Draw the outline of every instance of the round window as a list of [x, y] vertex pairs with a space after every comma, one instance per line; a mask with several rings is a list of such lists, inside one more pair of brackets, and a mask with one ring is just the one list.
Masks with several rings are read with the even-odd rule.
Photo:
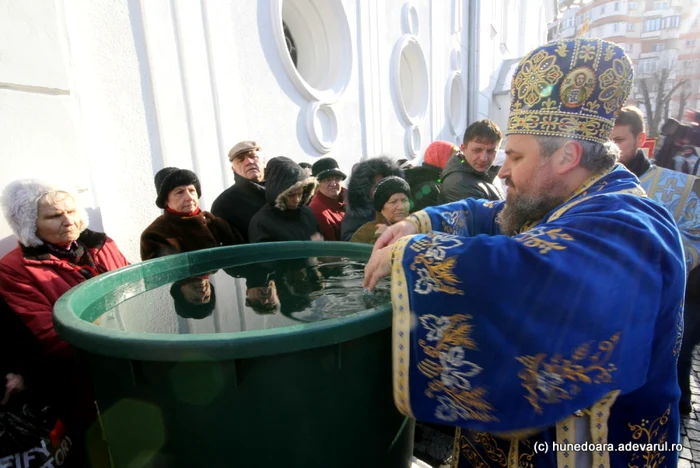
[[295, 67], [297, 66], [297, 53], [296, 44], [293, 37], [290, 32], [287, 25], [283, 21], [283, 27], [286, 45], [288, 53]]
[[446, 106], [448, 121], [452, 133], [456, 135], [463, 131], [466, 125], [466, 94], [460, 72], [453, 72], [449, 81], [446, 96], [447, 99]]
[[274, 16], [273, 23], [277, 45], [283, 62], [287, 71], [297, 88], [309, 98], [326, 102], [331, 102], [337, 99], [347, 86], [351, 74], [352, 60], [352, 48], [349, 25], [341, 0], [275, 0], [272, 10]]
[[397, 81], [395, 87], [398, 93], [399, 108], [403, 117], [410, 124], [415, 124], [423, 118], [427, 112], [429, 96], [429, 86], [427, 65], [421, 47], [415, 38], [410, 36], [404, 36], [404, 38], [398, 45], [394, 68]]

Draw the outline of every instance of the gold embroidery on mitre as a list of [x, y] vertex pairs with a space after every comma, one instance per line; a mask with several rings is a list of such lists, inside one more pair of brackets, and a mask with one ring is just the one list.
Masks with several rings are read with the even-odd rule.
[[562, 83], [560, 90], [560, 97], [562, 105], [569, 108], [576, 108], [584, 105], [595, 89], [596, 85], [596, 81], [595, 72], [588, 67], [580, 67], [573, 70], [567, 74]]
[[580, 391], [583, 384], [593, 384], [610, 383], [612, 379], [612, 373], [618, 369], [614, 364], [609, 362], [613, 352], [619, 341], [621, 332], [617, 332], [609, 340], [601, 341], [595, 348], [592, 341], [583, 344], [574, 350], [571, 357], [566, 360], [560, 353], [549, 358], [546, 353], [517, 357], [515, 359], [525, 367], [518, 373], [528, 394], [524, 396], [530, 403], [538, 414], [542, 413], [544, 404], [553, 404], [572, 399]]
[[551, 92], [551, 88], [563, 75], [561, 69], [556, 63], [556, 57], [542, 50], [534, 55], [526, 61], [522, 63], [520, 73], [514, 78], [513, 85], [517, 92], [517, 98], [523, 102], [528, 106], [532, 106], [536, 104], [544, 97], [548, 97]]
[[506, 134], [520, 134], [572, 138], [601, 143], [607, 142], [619, 110], [631, 92], [633, 73], [630, 61], [623, 49], [612, 43], [596, 39], [578, 38], [548, 44], [535, 49], [525, 56], [516, 69], [511, 86], [511, 105]]
[[566, 46], [563, 42], [560, 42], [557, 47], [556, 52], [560, 57], [565, 58], [568, 54], [568, 50]]
[[604, 103], [605, 112], [612, 113], [617, 109], [619, 110], [627, 98], [630, 93], [632, 85], [632, 77], [633, 75], [631, 63], [627, 60], [615, 59], [612, 67], [605, 71], [599, 78], [601, 91], [598, 99]]

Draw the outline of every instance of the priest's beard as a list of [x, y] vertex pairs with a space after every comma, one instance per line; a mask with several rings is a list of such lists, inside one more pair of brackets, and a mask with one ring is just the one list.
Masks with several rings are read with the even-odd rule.
[[513, 183], [509, 180], [505, 181], [509, 187], [505, 205], [496, 218], [496, 222], [500, 227], [502, 234], [510, 236], [517, 235], [525, 223], [539, 221], [548, 213], [563, 203], [567, 198], [566, 196], [556, 195], [560, 192], [558, 183], [551, 179], [547, 180], [534, 180], [528, 187], [515, 188], [519, 191], [525, 189], [531, 193], [515, 193], [511, 188]]

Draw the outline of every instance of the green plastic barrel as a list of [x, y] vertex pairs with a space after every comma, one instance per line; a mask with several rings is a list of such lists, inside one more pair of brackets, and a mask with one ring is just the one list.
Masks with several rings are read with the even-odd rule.
[[306, 468], [409, 467], [413, 446], [413, 421], [398, 414], [393, 401], [391, 375], [391, 308], [389, 303], [341, 317], [274, 328], [226, 333], [147, 333], [105, 328], [94, 324], [107, 311], [143, 294], [183, 278], [232, 267], [308, 257], [337, 257], [366, 262], [372, 250], [369, 245], [333, 242], [288, 242], [271, 245], [247, 245], [205, 250], [156, 259], [100, 275], [69, 291], [55, 304], [54, 321], [59, 335], [73, 346], [90, 371], [100, 415], [101, 429], [108, 445], [114, 467], [166, 466], [171, 467], [255, 467]]

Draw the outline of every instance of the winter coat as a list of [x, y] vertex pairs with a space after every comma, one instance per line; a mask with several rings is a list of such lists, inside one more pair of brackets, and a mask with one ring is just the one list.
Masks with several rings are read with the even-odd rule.
[[141, 236], [140, 247], [142, 261], [174, 254], [230, 245], [235, 245], [243, 243], [243, 239], [237, 232], [233, 233], [227, 222], [205, 211], [200, 211], [197, 215], [191, 216], [176, 214], [167, 210], [144, 230]]
[[392, 224], [380, 213], [376, 213], [376, 219], [365, 224], [357, 230], [351, 238], [351, 242], [374, 244], [381, 234], [377, 232], [377, 225], [382, 224], [388, 226]]
[[95, 421], [96, 415], [92, 388], [88, 375], [81, 364], [71, 357], [70, 346], [66, 344], [67, 353], [46, 354], [40, 342], [22, 321], [23, 318], [8, 306], [4, 299], [0, 296], [0, 389], [0, 395], [4, 393], [6, 375], [10, 372], [23, 377], [24, 389], [10, 397], [8, 407], [18, 408], [27, 403], [32, 407], [41, 408], [47, 406], [51, 408], [51, 413], [62, 420], [68, 430], [77, 433], [83, 431]]
[[253, 182], [246, 178], [234, 173], [235, 184], [224, 191], [214, 200], [211, 210], [212, 214], [225, 220], [230, 226], [232, 231], [240, 233], [243, 238], [245, 243], [249, 242], [248, 236], [249, 226], [250, 222], [255, 215], [266, 203], [264, 183]]
[[499, 166], [493, 166], [485, 173], [480, 173], [475, 170], [465, 161], [461, 153], [453, 156], [448, 162], [441, 175], [442, 185], [439, 200], [441, 204], [448, 203], [468, 198], [484, 199], [493, 201], [504, 200], [506, 196], [501, 189], [496, 185], [493, 182], [500, 168]]
[[439, 167], [424, 163], [423, 165], [409, 169], [405, 171], [406, 180], [411, 188], [411, 199], [412, 203], [411, 212], [416, 212], [431, 206], [435, 206], [439, 205], [439, 196], [441, 191], [440, 178], [441, 170]]
[[42, 353], [41, 345], [24, 324], [18, 316], [0, 295], [0, 395], [4, 390], [3, 384], [6, 374], [11, 373], [23, 376], [26, 386], [30, 387], [41, 377], [40, 366], [40, 360]]
[[375, 209], [372, 202], [372, 194], [370, 190], [375, 184], [375, 179], [393, 176], [404, 177], [403, 172], [395, 162], [388, 157], [382, 156], [363, 160], [353, 171], [348, 186], [348, 194], [346, 206], [346, 214], [342, 221], [341, 232], [341, 240], [349, 241], [357, 230], [365, 224], [374, 220], [376, 215]]
[[[21, 245], [0, 259], [0, 294], [42, 345], [45, 354], [60, 357], [72, 357], [72, 349], [67, 343], [59, 338], [54, 328], [52, 316], [54, 304], [63, 294], [73, 287], [85, 281], [86, 277], [77, 270], [75, 266], [54, 256], [45, 245], [37, 247], [25, 247]], [[112, 240], [103, 233], [86, 230], [78, 237], [78, 242], [84, 245], [92, 256], [96, 265], [106, 271], [118, 269], [129, 264]]]
[[345, 201], [347, 194], [347, 190], [341, 187], [341, 192], [339, 196], [340, 200], [330, 198], [318, 191], [312, 199], [309, 205], [316, 218], [320, 228], [320, 231], [326, 241], [339, 241], [341, 238], [341, 224], [345, 214]]
[[[307, 176], [305, 172], [297, 163], [286, 157], [277, 157], [270, 160], [266, 168], [267, 179], [265, 192], [267, 203], [251, 220], [248, 233], [250, 242], [254, 243], [261, 242], [295, 241], [310, 240], [313, 234], [321, 232], [315, 216], [308, 204], [309, 200], [313, 195], [318, 184], [315, 178]], [[299, 207], [293, 210], [287, 209], [284, 198], [288, 194], [296, 190], [303, 186], [304, 192]]]

